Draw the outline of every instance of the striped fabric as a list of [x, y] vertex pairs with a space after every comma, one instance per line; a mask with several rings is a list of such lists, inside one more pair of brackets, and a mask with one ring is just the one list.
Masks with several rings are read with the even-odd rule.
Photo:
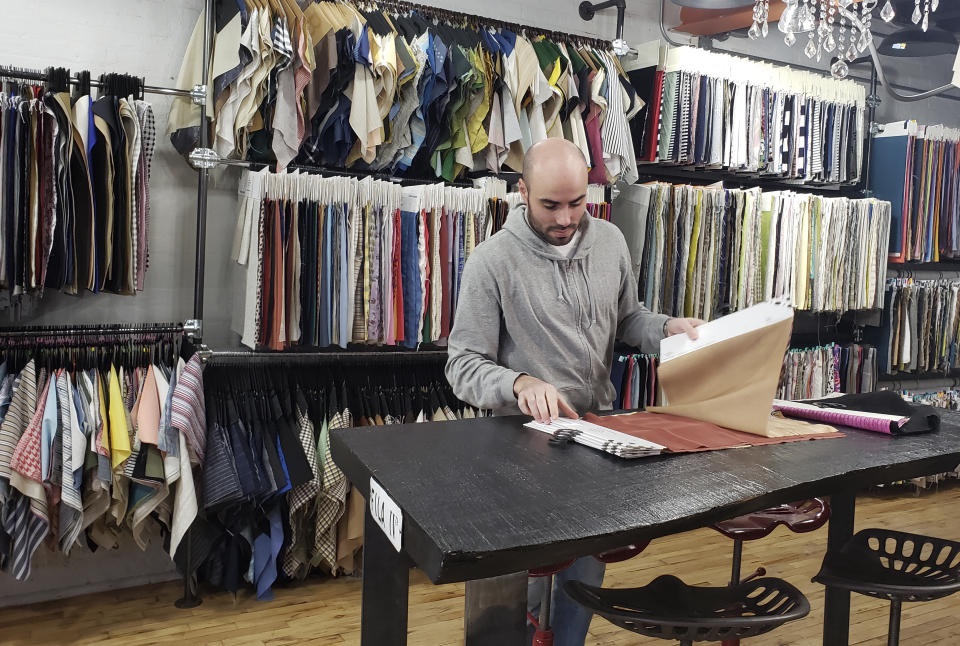
[[57, 534], [58, 542], [61, 551], [68, 554], [78, 537], [82, 527], [82, 515], [83, 507], [80, 491], [74, 485], [73, 445], [74, 429], [80, 425], [73, 405], [70, 381], [65, 371], [61, 371], [56, 380], [57, 395], [62, 433], [61, 497], [61, 504], [59, 510], [59, 525]]
[[[41, 456], [41, 431], [44, 407], [39, 404], [20, 438], [11, 460], [11, 485], [23, 495], [21, 501], [14, 501], [12, 530], [7, 530], [11, 537], [12, 547], [11, 571], [17, 580], [26, 580], [30, 574], [33, 555], [46, 536], [50, 526], [46, 496], [42, 483]], [[37, 402], [45, 402], [52, 381], [48, 379]]]
[[812, 124], [810, 129], [811, 133], [811, 141], [810, 146], [811, 158], [809, 171], [811, 179], [821, 179], [823, 170], [822, 144], [823, 146], [821, 115], [821, 103], [815, 102], [813, 106]]
[[681, 108], [680, 123], [679, 147], [676, 151], [676, 158], [672, 160], [684, 163], [688, 162], [689, 158], [690, 133], [691, 95], [692, 74], [684, 72], [681, 78], [681, 95], [680, 104]]
[[286, 69], [289, 65], [293, 57], [293, 50], [289, 30], [285, 18], [275, 17], [274, 26], [272, 33], [273, 46], [275, 51], [279, 54], [280, 59], [274, 69], [278, 72]]
[[171, 425], [183, 433], [188, 445], [200, 464], [204, 464], [204, 459], [206, 447], [206, 422], [202, 372], [203, 366], [198, 354], [194, 354], [179, 372], [171, 404]]

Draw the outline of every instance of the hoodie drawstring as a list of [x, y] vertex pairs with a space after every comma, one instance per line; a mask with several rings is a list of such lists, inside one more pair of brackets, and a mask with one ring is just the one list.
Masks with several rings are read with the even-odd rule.
[[568, 304], [568, 301], [565, 296], [563, 288], [563, 280], [561, 276], [559, 265], [559, 261], [554, 261], [553, 264], [554, 268], [555, 280], [558, 292], [557, 297], [559, 302], [566, 304]]
[[589, 256], [587, 255], [578, 260], [582, 276], [588, 302], [589, 318], [584, 327], [589, 328], [597, 321], [596, 306], [596, 302], [589, 285], [587, 264]]
[[[583, 327], [588, 330], [597, 320], [596, 301], [589, 286], [588, 277], [588, 266], [587, 268], [588, 257], [585, 256], [574, 261], [579, 267], [586, 293], [586, 320]], [[555, 261], [553, 262], [558, 301], [565, 304], [570, 304], [564, 288], [564, 281], [561, 274], [560, 265], [561, 261]]]

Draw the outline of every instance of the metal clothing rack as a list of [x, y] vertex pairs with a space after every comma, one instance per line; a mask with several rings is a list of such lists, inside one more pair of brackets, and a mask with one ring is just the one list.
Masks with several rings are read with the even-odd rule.
[[404, 361], [405, 363], [411, 360], [427, 362], [446, 360], [447, 350], [413, 350], [401, 349], [393, 350], [373, 349], [366, 351], [349, 351], [287, 352], [264, 353], [237, 351], [213, 351], [207, 348], [203, 348], [197, 351], [201, 360], [209, 365], [231, 365], [253, 363], [281, 363], [314, 364], [332, 361], [354, 361], [358, 360], [376, 362]]
[[[432, 179], [411, 177], [397, 176], [379, 172], [354, 171], [347, 169], [338, 169], [321, 166], [290, 164], [285, 169], [302, 171], [311, 174], [319, 174], [363, 178], [368, 177], [405, 185], [425, 185], [442, 183], [447, 186], [465, 188], [475, 188], [472, 184], [464, 182], [449, 182], [441, 178]], [[264, 168], [269, 168], [269, 163], [225, 158], [221, 157], [215, 161], [206, 161], [198, 163], [212, 163], [216, 165], [239, 167], [254, 170], [260, 170]]]
[[[33, 70], [29, 70], [8, 66], [0, 66], [0, 78], [14, 78], [22, 80], [44, 82], [48, 79], [45, 73]], [[197, 89], [188, 90], [142, 84], [142, 88], [145, 93], [173, 96], [193, 97], [197, 97]], [[101, 88], [101, 83], [97, 80], [90, 78], [89, 83], [90, 87]], [[71, 76], [68, 81], [73, 85], [79, 85], [81, 82], [77, 76]]]
[[960, 388], [960, 376], [950, 377], [924, 377], [920, 376], [912, 379], [898, 376], [889, 377], [889, 376], [878, 378], [878, 385], [888, 390], [920, 392], [938, 392], [944, 390], [954, 390]]
[[113, 325], [88, 325], [36, 326], [27, 326], [7, 328], [0, 328], [0, 339], [27, 337], [54, 337], [58, 336], [85, 337], [119, 335], [192, 333], [194, 329], [190, 324], [178, 323], [157, 323], [133, 324], [122, 323]]

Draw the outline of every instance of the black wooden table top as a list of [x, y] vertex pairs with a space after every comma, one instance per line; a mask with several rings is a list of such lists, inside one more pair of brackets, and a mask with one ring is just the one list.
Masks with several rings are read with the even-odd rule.
[[435, 583], [470, 580], [515, 572], [695, 528], [777, 504], [838, 491], [952, 470], [960, 463], [960, 413], [944, 412], [941, 432], [900, 438], [846, 428], [844, 438], [625, 460], [578, 445], [560, 447], [548, 444], [548, 435], [521, 427], [526, 418], [511, 417], [334, 430], [331, 443], [334, 460], [366, 497], [372, 475], [403, 511], [403, 549]]

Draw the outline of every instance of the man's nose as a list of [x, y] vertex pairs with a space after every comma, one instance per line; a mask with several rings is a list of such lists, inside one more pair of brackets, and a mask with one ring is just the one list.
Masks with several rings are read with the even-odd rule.
[[575, 212], [571, 209], [564, 209], [560, 210], [557, 216], [557, 225], [562, 227], [566, 227], [570, 226], [573, 222], [575, 217]]

